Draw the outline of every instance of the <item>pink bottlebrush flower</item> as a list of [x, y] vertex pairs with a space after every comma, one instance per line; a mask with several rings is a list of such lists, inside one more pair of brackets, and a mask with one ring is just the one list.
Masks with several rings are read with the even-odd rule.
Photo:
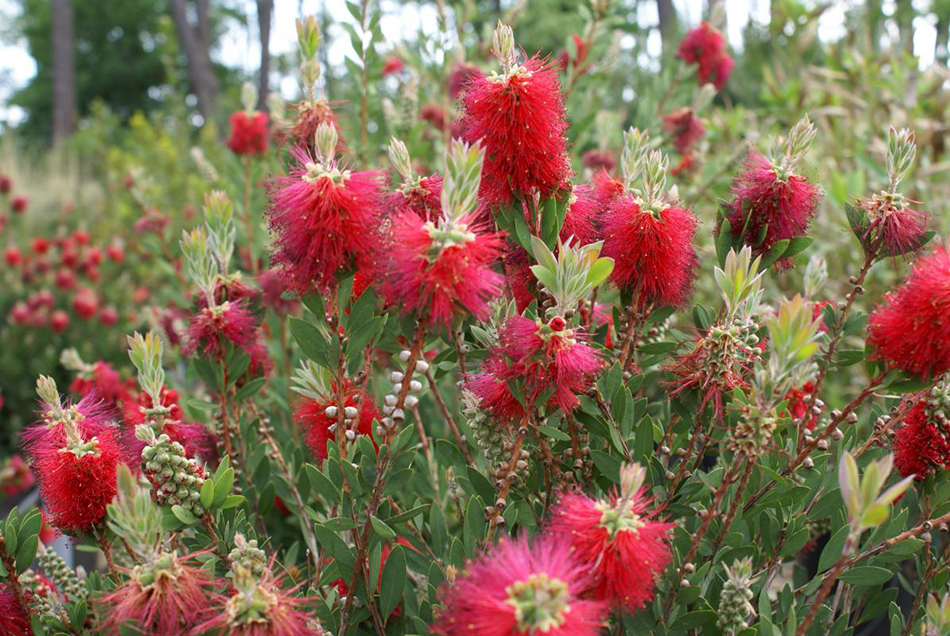
[[484, 74], [478, 67], [467, 63], [461, 62], [455, 64], [450, 72], [449, 81], [449, 92], [452, 99], [458, 98], [461, 93], [468, 88], [469, 83], [474, 79], [483, 78]]
[[594, 149], [583, 152], [582, 159], [583, 165], [593, 171], [598, 172], [602, 170], [608, 172], [613, 171], [616, 166], [616, 159], [612, 151], [604, 149]]
[[645, 489], [641, 489], [625, 499], [614, 493], [604, 499], [596, 500], [579, 493], [565, 494], [552, 513], [550, 528], [552, 533], [569, 541], [575, 559], [589, 567], [591, 576], [591, 591], [593, 598], [610, 603], [612, 607], [633, 612], [643, 607], [654, 598], [656, 580], [668, 566], [672, 558], [668, 535], [675, 524], [655, 520], [656, 510], [650, 510], [651, 499], [645, 495]]
[[486, 152], [480, 195], [491, 205], [508, 204], [515, 196], [524, 199], [539, 191], [542, 197], [548, 197], [564, 186], [570, 177], [570, 164], [566, 150], [565, 133], [567, 126], [556, 70], [541, 58], [534, 57], [503, 75], [472, 78], [462, 98], [464, 113], [462, 119], [463, 139], [471, 143], [481, 142]]
[[121, 634], [124, 626], [133, 626], [143, 634], [159, 636], [185, 633], [210, 617], [214, 610], [207, 596], [215, 584], [194, 560], [200, 553], [180, 557], [175, 553], [163, 553], [149, 562], [138, 565], [129, 572], [129, 577], [114, 590], [99, 599], [105, 619], [101, 627], [109, 634]]
[[910, 207], [914, 202], [900, 195], [886, 191], [858, 202], [858, 209], [862, 210], [867, 217], [867, 225], [860, 229], [861, 234], [859, 238], [871, 251], [882, 256], [892, 256], [905, 255], [918, 249], [924, 242], [928, 217], [927, 213]]
[[921, 398], [911, 409], [905, 418], [904, 425], [897, 430], [893, 441], [894, 463], [903, 478], [912, 475], [919, 481], [938, 470], [945, 469], [950, 462], [950, 442], [940, 426], [946, 424], [945, 416], [941, 421], [935, 419], [929, 411], [926, 398]]
[[397, 73], [403, 70], [404, 66], [403, 60], [397, 56], [388, 56], [385, 60], [382, 72], [382, 76], [385, 77], [391, 74]]
[[22, 607], [16, 594], [7, 582], [2, 582], [0, 586], [0, 616], [4, 617], [3, 635], [8, 636], [32, 636], [31, 618], [28, 612]]
[[568, 543], [545, 535], [530, 545], [525, 537], [513, 540], [505, 538], [480, 557], [468, 564], [463, 574], [452, 584], [444, 583], [439, 592], [439, 600], [443, 607], [437, 612], [432, 631], [439, 636], [523, 636], [527, 634], [543, 634], [547, 636], [595, 636], [601, 632], [608, 608], [604, 602], [581, 597], [588, 586], [587, 573], [590, 565], [576, 560]]
[[230, 117], [231, 134], [227, 142], [228, 147], [236, 154], [241, 156], [248, 155], [263, 155], [267, 151], [268, 141], [268, 113], [260, 112], [249, 113], [243, 110], [232, 113]]
[[[307, 101], [296, 104], [297, 114], [295, 122], [287, 136], [283, 141], [288, 141], [294, 146], [298, 146], [313, 150], [316, 131], [321, 124], [331, 124], [340, 135], [340, 131], [336, 116], [332, 110], [332, 105], [325, 101], [317, 100], [312, 102]], [[345, 148], [343, 137], [339, 136], [336, 149], [342, 152]]]
[[0, 462], [0, 493], [7, 497], [12, 497], [31, 488], [35, 482], [35, 478], [30, 468], [21, 455], [15, 454]]
[[633, 196], [628, 195], [614, 200], [603, 219], [602, 233], [604, 240], [602, 255], [613, 258], [615, 262], [612, 279], [618, 287], [630, 289], [639, 305], [651, 304], [677, 306], [685, 302], [691, 290], [697, 259], [692, 242], [698, 222], [690, 210], [670, 206], [656, 214], [643, 210]]
[[[805, 178], [791, 172], [781, 179], [780, 171], [770, 160], [757, 151], [752, 150], [745, 165], [744, 172], [737, 177], [732, 188], [734, 197], [728, 219], [734, 236], [741, 234], [743, 243], [752, 246], [754, 255], [762, 254], [780, 240], [796, 238], [805, 234], [812, 219], [816, 214], [821, 196], [819, 189]], [[746, 200], [750, 203], [747, 211], [743, 207]]]
[[[309, 397], [303, 397], [296, 404], [293, 417], [295, 423], [305, 431], [307, 445], [313, 457], [320, 465], [328, 456], [327, 443], [335, 434], [329, 429], [339, 421], [336, 413], [337, 403], [336, 397], [319, 400]], [[374, 420], [382, 420], [382, 415], [370, 396], [360, 394], [352, 387], [346, 387], [344, 406], [356, 408], [360, 411], [356, 432], [361, 435], [368, 435], [372, 438], [372, 425]], [[332, 416], [327, 414], [330, 407]]]
[[699, 26], [688, 32], [679, 45], [677, 56], [688, 64], [696, 64], [698, 77], [701, 84], [712, 83], [719, 91], [723, 88], [734, 66], [734, 61], [727, 52], [725, 46], [725, 38], [719, 31], [704, 21]]
[[447, 328], [451, 326], [453, 318], [459, 315], [473, 315], [481, 321], [488, 317], [488, 302], [503, 292], [503, 277], [490, 267], [500, 256], [503, 245], [500, 235], [485, 231], [481, 225], [471, 225], [471, 217], [463, 218], [458, 225], [448, 229], [423, 220], [416, 214], [411, 212], [400, 215], [392, 220], [392, 242], [387, 251], [386, 276], [387, 295], [392, 303], [399, 306], [402, 312], [428, 316], [432, 321]]
[[546, 403], [567, 411], [575, 409], [580, 404], [577, 394], [586, 393], [605, 364], [593, 348], [582, 342], [584, 335], [579, 328], [568, 329], [564, 318], [556, 317], [545, 323], [514, 314], [507, 321], [499, 332], [499, 346], [490, 350], [481, 374], [472, 376], [466, 385], [480, 400], [482, 407], [500, 419], [510, 419], [523, 413], [523, 406], [518, 403], [507, 387], [509, 381], [520, 381], [526, 401], [531, 405], [543, 394], [551, 393]]
[[113, 424], [116, 418], [114, 409], [93, 391], [84, 396], [77, 404], [67, 404], [59, 414], [49, 409], [41, 411], [41, 422], [25, 428], [21, 434], [22, 449], [35, 460], [41, 455], [57, 452], [62, 446], [64, 438], [62, 419], [66, 417], [75, 422], [84, 438], [114, 436], [115, 432]]
[[258, 278], [258, 284], [261, 290], [261, 300], [263, 305], [272, 308], [278, 315], [283, 316], [294, 312], [300, 303], [293, 299], [284, 298], [284, 293], [288, 290], [285, 282], [278, 273], [273, 270], [268, 269], [263, 271]]
[[246, 309], [241, 301], [233, 302], [229, 301], [211, 308], [205, 307], [192, 316], [188, 332], [188, 340], [184, 349], [185, 356], [189, 356], [198, 351], [203, 355], [220, 359], [226, 354], [228, 341], [237, 348], [247, 351], [257, 341], [258, 333], [255, 316]]
[[324, 174], [306, 147], [297, 146], [292, 153], [296, 163], [289, 176], [274, 177], [270, 184], [270, 208], [268, 212], [271, 227], [276, 236], [273, 260], [293, 290], [301, 295], [314, 288], [325, 291], [332, 286], [338, 273], [370, 258], [377, 245], [376, 234], [381, 201], [379, 173], [341, 171], [335, 168]]
[[886, 295], [884, 300], [870, 315], [867, 343], [873, 347], [872, 358], [881, 360], [895, 368], [924, 377], [932, 377], [950, 370], [950, 255], [945, 245], [940, 245], [916, 263], [911, 274], [901, 286]]
[[389, 207], [391, 211], [391, 215], [397, 217], [406, 212], [411, 211], [424, 221], [436, 222], [442, 213], [441, 202], [441, 196], [443, 177], [437, 173], [427, 177], [423, 177], [412, 183], [407, 183], [397, 189], [389, 196]]
[[197, 626], [189, 633], [195, 636], [212, 632], [240, 636], [322, 636], [324, 632], [315, 617], [304, 610], [304, 606], [311, 604], [314, 599], [295, 595], [300, 585], [289, 588], [282, 587], [282, 577], [275, 577], [269, 566], [258, 581], [252, 577], [239, 575], [235, 578], [231, 596], [214, 595], [214, 615]]
[[689, 155], [695, 144], [705, 135], [705, 129], [701, 120], [691, 108], [683, 107], [663, 116], [665, 130], [673, 136], [673, 145], [681, 155]]

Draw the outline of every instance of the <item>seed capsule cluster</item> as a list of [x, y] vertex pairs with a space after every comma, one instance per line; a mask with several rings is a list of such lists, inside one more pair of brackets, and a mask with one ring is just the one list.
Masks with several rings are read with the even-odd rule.
[[179, 505], [199, 516], [206, 511], [200, 502], [200, 489], [207, 477], [202, 466], [195, 460], [187, 457], [184, 448], [180, 443], [171, 441], [168, 435], [164, 433], [147, 445], [142, 452], [145, 473], [156, 489], [156, 496], [159, 503], [166, 505]]
[[[389, 378], [393, 385], [392, 391], [385, 396], [383, 411], [385, 415], [376, 430], [377, 436], [383, 436], [393, 429], [405, 419], [405, 410], [410, 409], [417, 405], [419, 400], [418, 394], [424, 389], [421, 381], [413, 379], [416, 374], [425, 374], [429, 368], [429, 364], [424, 360], [416, 360], [412, 378], [408, 381], [408, 391], [399, 409], [399, 397], [406, 383], [406, 375], [404, 371], [392, 371]], [[412, 353], [408, 350], [402, 350], [399, 355], [399, 360], [406, 364], [410, 359]], [[353, 417], [356, 414], [354, 409]]]
[[[508, 429], [489, 420], [479, 405], [479, 398], [469, 389], [460, 387], [460, 395], [462, 413], [473, 432], [473, 436], [487, 461], [490, 475], [494, 478], [496, 488], [501, 489], [508, 480], [513, 486], [522, 483], [528, 466], [529, 451], [522, 447], [518, 452], [518, 457], [515, 461], [513, 470], [509, 470], [512, 466], [515, 444], [508, 433]], [[506, 502], [500, 498], [496, 503], [502, 509]]]
[[87, 590], [73, 569], [68, 566], [64, 560], [51, 547], [46, 547], [38, 554], [38, 563], [46, 575], [65, 596], [68, 601], [75, 602], [87, 599]]
[[754, 617], [755, 611], [750, 601], [753, 597], [751, 569], [751, 560], [735, 561], [733, 568], [725, 567], [727, 578], [720, 595], [720, 602], [717, 613], [717, 625], [724, 636], [734, 636], [749, 626], [748, 617]]
[[254, 576], [259, 578], [264, 574], [267, 565], [265, 552], [258, 547], [258, 541], [255, 539], [247, 540], [242, 533], [236, 533], [234, 540], [235, 546], [229, 553], [228, 557], [231, 564], [231, 568], [232, 574], [236, 572], [236, 567], [243, 567]]

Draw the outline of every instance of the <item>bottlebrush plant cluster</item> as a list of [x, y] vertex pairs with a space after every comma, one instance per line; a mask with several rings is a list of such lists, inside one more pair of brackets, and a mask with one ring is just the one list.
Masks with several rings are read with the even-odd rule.
[[[842, 635], [877, 620], [892, 634], [950, 634], [948, 527], [950, 520], [950, 254], [927, 228], [927, 202], [913, 202], [902, 188], [917, 159], [913, 132], [888, 130], [884, 190], [854, 193], [845, 213], [862, 261], [843, 298], [822, 296], [828, 273], [807, 232], [820, 210], [822, 185], [809, 168], [809, 148], [819, 132], [806, 115], [771, 145], [749, 147], [727, 200], [711, 211], [681, 198], [675, 183], [705, 131], [697, 113], [726, 82], [733, 65], [721, 33], [706, 23], [686, 35], [678, 55], [699, 80], [693, 104], [674, 110], [651, 131], [627, 129], [618, 163], [599, 161], [589, 181], [572, 173], [564, 95], [588, 66], [583, 38], [563, 64], [519, 50], [512, 28], [499, 23], [491, 40], [492, 68], [462, 67], [450, 86], [458, 108], [438, 156], [415, 157], [399, 138], [388, 145], [389, 164], [354, 161], [369, 150], [342, 136], [333, 105], [316, 88], [320, 39], [315, 19], [298, 21], [304, 98], [288, 112], [257, 113], [252, 90], [231, 120], [229, 147], [245, 166], [242, 204], [220, 190], [208, 192], [194, 226], [181, 235], [181, 275], [191, 308], [182, 334], [168, 327], [128, 336], [132, 378], [66, 348], [61, 362], [76, 375], [67, 393], [45, 374], [37, 380], [38, 418], [22, 435], [22, 459], [3, 468], [4, 484], [39, 487], [43, 509], [11, 513], [0, 529], [0, 632], [11, 634], [392, 634], [578, 636], [601, 634]], [[40, 541], [44, 523], [102, 554], [102, 571], [75, 572]], [[862, 299], [868, 274], [891, 259], [911, 262], [907, 279], [881, 298]], [[275, 152], [282, 168], [265, 179], [266, 210], [252, 209], [250, 164]], [[828, 395], [829, 376], [851, 372], [861, 385], [852, 395]], [[268, 258], [257, 260], [254, 236], [265, 223], [270, 234]], [[716, 289], [715, 305], [693, 303], [699, 285]], [[173, 347], [189, 365], [165, 373]], [[404, 72], [399, 59], [386, 62], [386, 75]], [[683, 156], [671, 169], [665, 146]]]

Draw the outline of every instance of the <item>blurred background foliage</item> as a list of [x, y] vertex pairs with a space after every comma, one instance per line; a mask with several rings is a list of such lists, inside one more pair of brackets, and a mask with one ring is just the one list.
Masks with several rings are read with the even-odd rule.
[[[55, 363], [63, 347], [75, 345], [86, 360], [104, 359], [125, 368], [124, 333], [174, 320], [185, 301], [173, 279], [181, 275], [177, 240], [209, 188], [227, 188], [233, 200], [240, 200], [243, 165], [223, 145], [229, 113], [240, 108], [240, 83], [250, 81], [291, 103], [298, 99], [295, 54], [272, 53], [268, 47], [277, 33], [294, 34], [274, 27], [275, 7], [293, 0], [116, 0], [108, 3], [71, 0], [6, 0], [5, 46], [26, 48], [37, 70], [24, 86], [9, 86], [0, 136], [0, 171], [30, 203], [25, 213], [7, 221], [0, 245], [29, 251], [35, 237], [62, 238], [78, 230], [90, 233], [94, 245], [122, 245], [124, 261], [105, 265], [94, 286], [101, 304], [117, 307], [121, 319], [112, 326], [74, 319], [62, 334], [20, 325], [7, 318], [16, 305], [48, 283], [23, 280], [3, 265], [0, 317], [0, 447], [10, 447], [16, 429], [33, 415], [33, 378], [56, 367], [64, 385], [69, 375]], [[931, 215], [933, 228], [946, 235], [945, 201], [950, 200], [950, 165], [946, 149], [950, 99], [947, 41], [950, 30], [950, 0], [817, 2], [765, 0], [766, 20], [758, 12], [729, 47], [737, 65], [725, 89], [699, 111], [707, 131], [696, 152], [694, 168], [673, 177], [681, 197], [693, 206], [702, 223], [701, 254], [711, 256], [718, 198], [724, 198], [750, 143], [763, 145], [808, 112], [820, 130], [806, 164], [826, 194], [808, 255], [822, 255], [829, 266], [828, 299], [835, 301], [861, 258], [845, 222], [842, 203], [878, 191], [885, 182], [884, 141], [888, 124], [915, 130], [920, 151], [911, 194]], [[565, 84], [577, 183], [592, 177], [580, 158], [588, 150], [619, 152], [624, 127], [644, 127], [678, 161], [661, 116], [695, 102], [698, 88], [692, 71], [674, 57], [679, 39], [701, 16], [724, 30], [737, 3], [712, 0], [682, 4], [668, 0], [471, 0], [331, 2], [317, 4], [322, 31], [323, 90], [340, 118], [350, 163], [386, 168], [385, 149], [391, 135], [405, 139], [422, 169], [436, 169], [455, 113], [445, 90], [453, 67], [462, 61], [487, 68], [491, 29], [499, 18], [513, 24], [519, 45], [529, 54], [539, 52], [557, 63], [566, 56]], [[73, 52], [71, 102], [57, 99], [55, 42]], [[866, 303], [877, 298], [907, 267], [897, 261], [871, 272]], [[239, 42], [255, 41], [261, 64], [236, 64], [225, 55], [237, 32]], [[380, 25], [386, 15], [426, 17], [401, 31], [399, 42], [386, 38]], [[790, 294], [801, 289], [801, 267], [772, 277], [779, 291]], [[819, 24], [828, 11], [838, 11], [840, 37], [819, 37]], [[281, 169], [270, 155], [250, 166], [256, 180]], [[714, 292], [713, 277], [699, 275], [696, 301], [709, 303]], [[937, 32], [930, 51], [922, 51], [914, 36], [922, 24]], [[258, 219], [265, 203], [262, 186], [253, 191], [251, 205]], [[383, 74], [392, 58], [402, 61], [402, 69]], [[55, 306], [69, 307], [69, 294], [56, 295]], [[260, 249], [267, 241], [263, 225], [254, 238]], [[71, 28], [63, 32], [62, 11], [71, 13]]]

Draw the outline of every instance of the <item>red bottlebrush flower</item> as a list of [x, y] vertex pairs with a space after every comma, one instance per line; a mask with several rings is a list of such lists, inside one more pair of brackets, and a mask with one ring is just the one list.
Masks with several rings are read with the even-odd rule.
[[12, 189], [12, 180], [9, 176], [5, 175], [0, 175], [0, 194], [9, 194]]
[[701, 84], [712, 83], [719, 91], [723, 88], [734, 66], [734, 61], [727, 52], [725, 46], [725, 38], [721, 33], [706, 22], [702, 22], [699, 26], [688, 32], [680, 44], [677, 56], [688, 64], [696, 64], [698, 77]]
[[279, 315], [285, 315], [294, 312], [299, 303], [296, 300], [284, 298], [283, 294], [287, 291], [287, 287], [281, 277], [274, 270], [265, 270], [260, 275], [258, 279], [258, 283], [261, 289], [261, 300], [264, 306], [271, 307]]
[[914, 475], [916, 480], [922, 480], [937, 470], [941, 470], [950, 464], [950, 443], [935, 419], [930, 416], [926, 398], [922, 398], [915, 404], [905, 418], [905, 424], [897, 430], [893, 443], [895, 465], [903, 477]]
[[76, 316], [83, 320], [88, 320], [94, 317], [98, 311], [98, 300], [94, 291], [88, 288], [82, 288], [73, 296], [72, 303], [72, 309]]
[[319, 174], [320, 168], [305, 147], [296, 147], [293, 152], [296, 163], [289, 176], [275, 177], [270, 184], [270, 223], [276, 237], [273, 259], [292, 289], [302, 294], [314, 287], [324, 291], [332, 286], [338, 272], [369, 259], [377, 245], [376, 235], [381, 199], [379, 173], [369, 172], [333, 171], [339, 174]]
[[457, 98], [468, 86], [473, 79], [484, 77], [484, 73], [476, 66], [462, 62], [454, 65], [450, 73], [449, 80], [449, 89], [450, 95], [453, 100]]
[[232, 596], [214, 595], [214, 616], [194, 628], [191, 633], [195, 636], [212, 632], [240, 636], [323, 636], [324, 632], [315, 617], [303, 611], [304, 606], [312, 603], [314, 599], [295, 595], [300, 585], [290, 588], [284, 588], [280, 577], [275, 576], [269, 566], [259, 581], [249, 577], [242, 581], [240, 576], [235, 579]]
[[612, 607], [633, 612], [643, 607], [655, 597], [655, 580], [665, 570], [672, 557], [667, 535], [675, 524], [655, 520], [657, 512], [649, 509], [651, 502], [642, 489], [627, 498], [622, 498], [615, 493], [598, 501], [581, 494], [565, 494], [552, 514], [550, 529], [552, 533], [569, 541], [575, 560], [590, 568], [591, 582], [590, 590], [594, 598], [610, 603]]
[[101, 249], [97, 247], [90, 247], [85, 253], [83, 265], [88, 269], [100, 265], [103, 259], [103, 254]]
[[411, 211], [424, 221], [437, 221], [442, 214], [441, 201], [442, 184], [443, 180], [442, 176], [438, 174], [434, 174], [419, 179], [414, 183], [408, 183], [399, 188], [390, 196], [389, 205], [393, 216], [399, 216], [404, 213]]
[[76, 276], [70, 269], [58, 269], [55, 275], [54, 283], [58, 289], [65, 291], [71, 290], [76, 285]]
[[488, 302], [502, 293], [504, 278], [490, 267], [500, 255], [503, 245], [500, 235], [483, 231], [483, 227], [468, 225], [465, 219], [452, 229], [444, 229], [422, 219], [413, 212], [401, 214], [392, 221], [392, 241], [387, 253], [387, 295], [392, 303], [398, 305], [403, 312], [429, 316], [433, 322], [448, 328], [456, 315], [466, 312], [481, 320], [487, 319]]
[[605, 364], [593, 348], [582, 342], [584, 335], [579, 329], [567, 329], [563, 318], [556, 317], [546, 324], [517, 315], [512, 315], [499, 332], [499, 346], [491, 349], [483, 367], [483, 374], [473, 376], [468, 382], [468, 388], [480, 399], [482, 407], [500, 419], [512, 419], [523, 414], [523, 408], [511, 394], [506, 383], [510, 381], [520, 382], [526, 399], [531, 406], [543, 394], [550, 393], [547, 403], [569, 412], [579, 405], [578, 395], [587, 391]]
[[73, 237], [78, 244], [83, 245], [88, 244], [90, 240], [90, 236], [88, 232], [83, 230], [77, 230], [73, 232]]
[[243, 301], [232, 302], [228, 301], [213, 308], [205, 307], [193, 316], [188, 331], [188, 338], [184, 351], [185, 355], [189, 356], [200, 350], [201, 354], [219, 359], [226, 354], [228, 341], [239, 349], [247, 351], [257, 342], [258, 332], [254, 315], [244, 307]]
[[78, 441], [67, 439], [67, 434], [62, 425], [50, 432], [45, 443], [35, 446], [33, 467], [37, 474], [42, 498], [56, 527], [66, 532], [81, 533], [88, 531], [104, 519], [107, 506], [116, 495], [116, 468], [122, 456], [121, 450], [111, 430], [105, 430], [99, 435], [83, 435], [81, 426], [75, 425], [79, 436]]
[[124, 261], [125, 253], [123, 246], [117, 242], [113, 242], [108, 245], [106, 249], [107, 256], [116, 263], [120, 263]]
[[50, 317], [50, 326], [53, 331], [57, 333], [62, 333], [68, 328], [70, 320], [68, 314], [62, 310], [55, 310]]
[[21, 455], [15, 454], [0, 463], [0, 493], [7, 497], [13, 497], [29, 489], [35, 482], [34, 475]]
[[37, 254], [46, 254], [50, 247], [50, 242], [46, 239], [41, 237], [37, 237], [33, 239], [32, 246], [32, 250]]
[[446, 123], [446, 113], [442, 108], [434, 104], [429, 104], [422, 107], [420, 111], [420, 120], [430, 122], [438, 131], [444, 131]]
[[942, 244], [917, 262], [907, 280], [899, 287], [886, 295], [884, 301], [870, 315], [867, 343], [873, 347], [872, 358], [881, 360], [894, 367], [920, 376], [931, 377], [950, 370], [950, 253]]
[[102, 607], [105, 620], [101, 627], [108, 633], [118, 635], [127, 624], [144, 634], [161, 635], [183, 634], [209, 618], [214, 611], [207, 596], [214, 583], [195, 561], [196, 554], [180, 557], [175, 553], [163, 553], [146, 563], [138, 565], [129, 572], [129, 578], [113, 591], [101, 597], [98, 602]]
[[542, 197], [547, 197], [566, 183], [570, 176], [570, 163], [567, 155], [565, 132], [567, 126], [556, 71], [542, 59], [533, 57], [503, 76], [473, 77], [463, 97], [462, 138], [471, 143], [481, 142], [486, 152], [480, 194], [490, 205], [507, 204], [515, 197], [526, 198], [539, 191]]
[[11, 310], [9, 316], [14, 323], [18, 325], [22, 325], [27, 323], [30, 317], [31, 311], [29, 307], [24, 303], [18, 301]]
[[681, 155], [688, 155], [699, 140], [703, 137], [705, 130], [701, 120], [691, 108], [683, 107], [663, 116], [665, 130], [673, 135], [674, 146]]
[[[784, 180], [780, 179], [776, 168], [762, 153], [752, 150], [745, 165], [744, 172], [737, 177], [732, 188], [734, 197], [728, 219], [734, 236], [741, 232], [744, 243], [751, 246], [755, 255], [762, 254], [780, 240], [791, 239], [805, 234], [812, 218], [816, 215], [821, 195], [819, 189], [802, 176], [792, 173]], [[743, 203], [749, 200], [749, 210], [743, 210]]]
[[608, 172], [613, 171], [616, 166], [616, 159], [612, 151], [604, 149], [592, 149], [583, 153], [582, 158], [583, 165], [593, 171], [598, 172], [602, 170]]
[[614, 200], [604, 217], [602, 230], [604, 239], [603, 256], [614, 258], [615, 264], [611, 279], [620, 287], [630, 289], [639, 305], [653, 304], [675, 306], [682, 304], [690, 294], [697, 258], [692, 243], [697, 223], [694, 215], [688, 210], [676, 207], [665, 208], [656, 215], [642, 209], [634, 197], [629, 195]]
[[123, 381], [119, 373], [108, 363], [100, 360], [93, 364], [91, 377], [79, 376], [70, 386], [70, 391], [80, 397], [84, 398], [94, 392], [96, 397], [115, 407], [132, 399], [128, 383]]
[[562, 242], [567, 242], [572, 236], [575, 240], [571, 243], [577, 245], [584, 245], [597, 241], [597, 235], [595, 225], [601, 210], [599, 198], [593, 186], [586, 184], [582, 184], [574, 187], [571, 197], [572, 201], [565, 216], [559, 235]]
[[[814, 382], [806, 382], [802, 387], [789, 389], [784, 398], [787, 402], [788, 415], [794, 423], [805, 418], [808, 411], [808, 403], [814, 391]], [[813, 430], [818, 421], [818, 415], [814, 414], [805, 421], [805, 426], [807, 430]]]
[[[327, 443], [335, 434], [329, 429], [338, 422], [336, 397], [319, 400], [309, 397], [299, 399], [294, 410], [294, 420], [306, 433], [308, 446], [314, 459], [320, 464], [328, 457]], [[352, 386], [345, 390], [345, 407], [357, 409], [359, 416], [356, 432], [361, 435], [370, 435], [372, 440], [372, 424], [374, 420], [381, 420], [382, 416], [370, 396], [360, 395]]]
[[600, 633], [609, 607], [603, 602], [581, 597], [589, 585], [587, 574], [590, 564], [584, 564], [574, 558], [569, 543], [545, 535], [529, 545], [527, 538], [503, 539], [485, 554], [468, 564], [463, 574], [452, 584], [444, 583], [439, 592], [439, 599], [443, 607], [438, 612], [431, 631], [439, 636], [523, 636], [527, 634], [544, 634], [548, 636], [595, 636]]
[[394, 74], [402, 71], [404, 67], [404, 62], [399, 56], [390, 56], [385, 59], [382, 71], [382, 76], [385, 77], [391, 74]]
[[623, 181], [613, 177], [605, 170], [600, 170], [595, 173], [592, 180], [593, 193], [601, 211], [605, 211], [615, 199], [619, 198], [624, 195], [625, 189]]
[[32, 636], [33, 632], [31, 625], [31, 618], [21, 605], [15, 592], [10, 587], [8, 583], [4, 582], [0, 585], [0, 616], [3, 616], [4, 624], [4, 632], [5, 636]]
[[231, 134], [227, 144], [231, 151], [238, 155], [262, 155], [267, 151], [268, 141], [268, 117], [266, 113], [262, 112], [247, 113], [246, 111], [238, 111], [231, 114], [229, 119], [231, 128]]
[[[336, 116], [332, 111], [331, 104], [325, 101], [318, 100], [311, 102], [302, 102], [297, 104], [297, 117], [287, 139], [293, 146], [301, 146], [313, 151], [315, 135], [318, 127], [325, 123], [333, 125], [339, 135], [340, 131]], [[337, 145], [337, 151], [341, 151], [346, 147], [341, 135]]]
[[5, 249], [4, 254], [4, 259], [7, 264], [11, 266], [16, 266], [22, 263], [22, 252], [17, 246], [10, 246]]
[[28, 206], [28, 199], [24, 196], [18, 196], [11, 199], [11, 211], [17, 214], [21, 214], [25, 212]]
[[119, 318], [119, 314], [116, 308], [111, 306], [108, 306], [101, 309], [99, 313], [99, 323], [108, 327], [114, 326], [117, 322]]
[[898, 194], [883, 192], [859, 202], [857, 207], [864, 212], [867, 218], [867, 223], [858, 239], [871, 251], [882, 256], [895, 256], [908, 254], [918, 249], [925, 243], [928, 214], [910, 207], [914, 202]]

